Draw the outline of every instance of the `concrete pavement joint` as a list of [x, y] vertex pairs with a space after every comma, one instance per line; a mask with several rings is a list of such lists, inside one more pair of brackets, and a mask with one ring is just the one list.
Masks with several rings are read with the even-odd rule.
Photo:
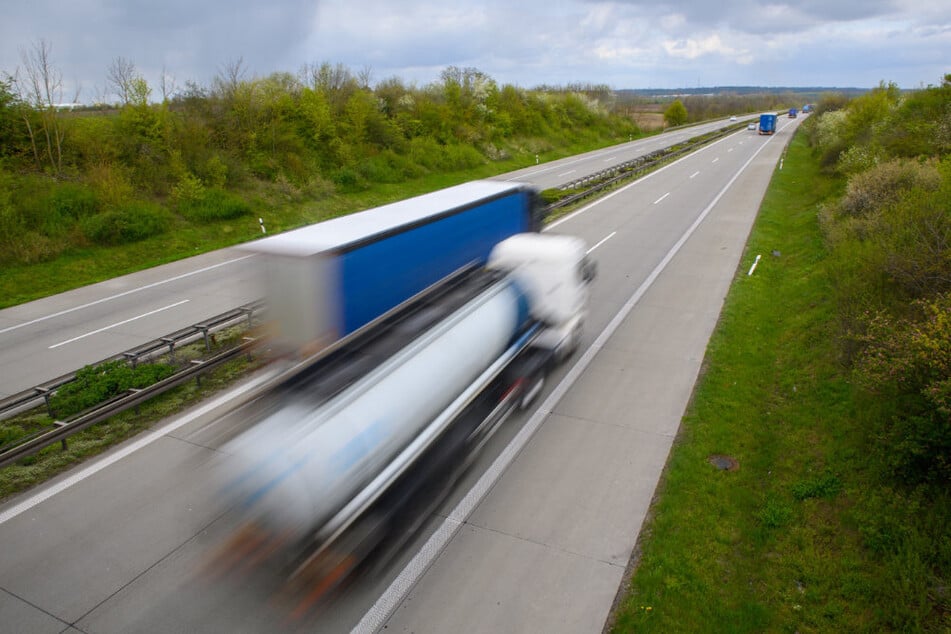
[[0, 591], [19, 601], [52, 618], [68, 627], [71, 625], [66, 621], [45, 609], [24, 598], [5, 588], [0, 587]]
[[596, 557], [592, 557], [586, 554], [547, 543], [531, 539], [525, 537], [486, 526], [466, 521], [464, 524], [472, 529], [503, 536], [521, 542], [541, 547], [547, 550], [553, 551], [594, 562], [605, 564], [614, 567], [622, 568], [626, 567], [627, 563], [619, 564]]

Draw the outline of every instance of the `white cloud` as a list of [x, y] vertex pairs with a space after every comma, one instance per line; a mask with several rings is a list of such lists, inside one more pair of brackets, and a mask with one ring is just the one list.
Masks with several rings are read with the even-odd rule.
[[15, 72], [20, 49], [43, 37], [53, 43], [53, 60], [61, 69], [66, 83], [83, 85], [83, 99], [90, 100], [105, 83], [106, 68], [116, 56], [131, 59], [155, 87], [163, 65], [181, 87], [188, 79], [207, 85], [224, 64], [242, 57], [250, 74], [264, 75], [276, 71], [296, 72], [303, 64], [324, 61], [345, 64], [355, 71], [370, 66], [375, 81], [394, 76], [420, 85], [435, 80], [447, 65], [476, 67], [502, 82], [528, 86], [574, 82], [606, 83], [615, 87], [670, 87], [721, 84], [872, 86], [884, 78], [908, 87], [939, 82], [951, 58], [951, 4], [945, 0], [549, 0], [460, 0], [453, 2], [425, 0], [299, 0], [202, 0], [172, 0], [159, 4], [137, 0], [36, 0], [12, 3], [0, 24], [0, 71]]

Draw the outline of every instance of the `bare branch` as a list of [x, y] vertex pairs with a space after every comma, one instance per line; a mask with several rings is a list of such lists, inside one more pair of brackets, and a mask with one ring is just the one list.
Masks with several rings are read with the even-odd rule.
[[137, 76], [137, 71], [134, 63], [130, 60], [120, 56], [113, 59], [107, 71], [107, 78], [108, 82], [114, 89], [122, 104], [125, 105], [129, 104], [132, 96], [133, 83]]

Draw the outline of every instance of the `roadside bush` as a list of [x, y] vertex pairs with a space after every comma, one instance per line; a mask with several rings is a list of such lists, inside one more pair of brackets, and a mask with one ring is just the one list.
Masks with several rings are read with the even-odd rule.
[[918, 188], [928, 191], [936, 191], [941, 184], [941, 176], [934, 161], [923, 162], [905, 159], [897, 159], [880, 164], [853, 176], [849, 180], [845, 194], [838, 208], [844, 215], [861, 216], [880, 211], [886, 206], [900, 200], [910, 190]]
[[399, 155], [391, 150], [386, 150], [367, 159], [359, 167], [360, 172], [368, 181], [382, 183], [399, 183], [422, 174], [422, 169], [412, 163], [407, 157]]
[[367, 188], [367, 184], [359, 172], [349, 167], [345, 167], [336, 171], [333, 175], [332, 180], [341, 192], [347, 193], [359, 191], [363, 190]]
[[866, 334], [860, 338], [865, 348], [855, 361], [856, 382], [875, 398], [881, 411], [870, 418], [878, 428], [872, 430], [882, 455], [880, 459], [890, 474], [908, 483], [938, 483], [951, 481], [951, 292], [926, 300], [914, 302], [912, 317], [894, 318], [880, 312], [870, 318]]
[[178, 207], [180, 213], [188, 219], [200, 222], [208, 222], [232, 219], [251, 214], [252, 210], [250, 204], [235, 195], [221, 189], [214, 188], [204, 190], [200, 197], [181, 200]]
[[50, 400], [50, 405], [56, 417], [63, 419], [81, 412], [123, 393], [131, 388], [142, 389], [174, 374], [175, 370], [174, 366], [167, 364], [142, 364], [133, 369], [123, 361], [113, 361], [96, 366], [87, 366], [77, 372], [75, 380], [58, 389]]
[[133, 201], [123, 205], [117, 209], [98, 214], [85, 219], [81, 223], [82, 231], [90, 241], [102, 245], [111, 246], [139, 241], [162, 233], [167, 230], [171, 219], [167, 211], [154, 204], [141, 201]]
[[100, 203], [96, 194], [92, 189], [82, 185], [70, 183], [64, 183], [53, 190], [48, 201], [50, 209], [63, 218], [78, 220], [96, 214], [100, 209]]

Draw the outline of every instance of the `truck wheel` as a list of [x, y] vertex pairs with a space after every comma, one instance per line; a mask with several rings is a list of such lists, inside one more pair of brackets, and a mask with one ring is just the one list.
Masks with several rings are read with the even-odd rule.
[[583, 329], [583, 324], [579, 321], [572, 330], [569, 341], [559, 356], [559, 361], [565, 361], [576, 353], [580, 346]]
[[545, 381], [545, 375], [544, 371], [540, 371], [532, 376], [521, 396], [519, 400], [519, 410], [526, 410], [536, 399], [543, 389]]

